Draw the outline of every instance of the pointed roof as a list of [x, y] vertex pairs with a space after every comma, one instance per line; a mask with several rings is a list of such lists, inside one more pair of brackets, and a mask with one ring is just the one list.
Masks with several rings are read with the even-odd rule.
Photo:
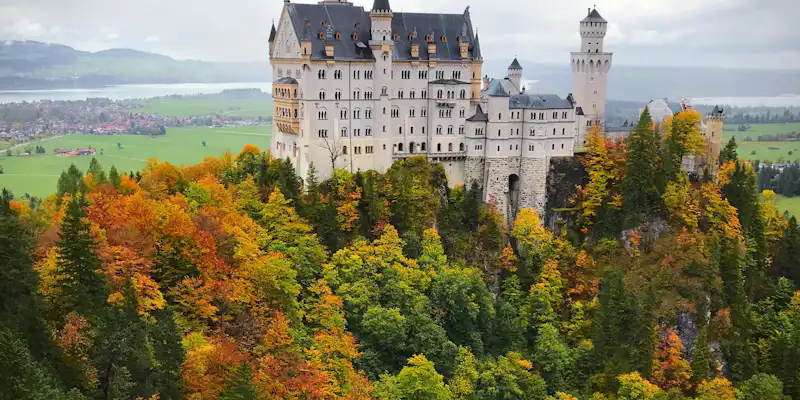
[[607, 22], [599, 13], [595, 8], [588, 10], [588, 14], [586, 18], [581, 21], [582, 22], [598, 22], [605, 23]]
[[270, 43], [274, 41], [276, 37], [277, 32], [275, 27], [274, 20], [273, 20], [269, 38], [269, 41]]
[[514, 69], [518, 70], [522, 70], [523, 69], [516, 57], [515, 57], [508, 69], [512, 70]]
[[475, 36], [475, 38], [473, 46], [473, 56], [476, 58], [482, 58], [478, 34], [476, 31]]
[[373, 6], [372, 6], [371, 10], [374, 11], [391, 11], [391, 6], [390, 8], [389, 0], [374, 0]]

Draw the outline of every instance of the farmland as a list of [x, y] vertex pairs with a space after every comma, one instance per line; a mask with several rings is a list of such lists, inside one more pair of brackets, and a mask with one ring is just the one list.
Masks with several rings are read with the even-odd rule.
[[168, 97], [130, 101], [143, 106], [136, 111], [147, 114], [156, 114], [175, 117], [194, 116], [223, 115], [246, 117], [267, 117], [272, 115], [272, 103], [271, 99], [253, 98], [234, 98], [217, 95], [189, 97]]
[[97, 150], [96, 157], [107, 171], [113, 164], [121, 172], [137, 171], [144, 167], [148, 159], [154, 158], [180, 165], [197, 163], [207, 156], [218, 156], [225, 152], [236, 154], [247, 144], [253, 144], [264, 150], [268, 149], [271, 133], [271, 127], [267, 126], [257, 127], [235, 127], [213, 128], [200, 127], [178, 128], [169, 128], [165, 136], [155, 137], [135, 135], [98, 136], [90, 135], [73, 135], [53, 139], [42, 143], [48, 153], [23, 157], [0, 157], [0, 164], [5, 172], [0, 177], [0, 187], [9, 187], [18, 197], [26, 193], [35, 196], [44, 196], [54, 191], [59, 175], [74, 162], [82, 171], [87, 169], [92, 156], [62, 157], [54, 155], [54, 148], [64, 148], [91, 147]]
[[[758, 141], [758, 137], [764, 135], [773, 135], [794, 132], [800, 132], [800, 123], [778, 123], [774, 124], [753, 124], [748, 131], [744, 132], [733, 130], [725, 130], [723, 133], [723, 139], [726, 143], [731, 137], [735, 137], [738, 145], [738, 153], [739, 157], [749, 160], [757, 160], [773, 162], [783, 161], [784, 162], [791, 162], [796, 160], [800, 160], [800, 141]], [[791, 150], [792, 154], [788, 154]]]

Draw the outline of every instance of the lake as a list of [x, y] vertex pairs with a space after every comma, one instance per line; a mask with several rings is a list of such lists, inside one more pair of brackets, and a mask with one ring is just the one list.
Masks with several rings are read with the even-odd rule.
[[44, 100], [84, 100], [88, 98], [109, 98], [113, 100], [150, 98], [171, 95], [215, 94], [227, 89], [237, 89], [256, 88], [271, 94], [271, 82], [258, 82], [256, 83], [218, 83], [208, 84], [200, 83], [178, 84], [152, 84], [111, 86], [103, 88], [91, 89], [26, 90], [0, 90], [0, 104], [5, 103], [26, 101], [30, 102]]

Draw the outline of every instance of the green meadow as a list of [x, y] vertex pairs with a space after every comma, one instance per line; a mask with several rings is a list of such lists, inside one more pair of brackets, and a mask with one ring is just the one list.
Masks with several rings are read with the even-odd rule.
[[121, 172], [138, 171], [144, 167], [148, 159], [154, 158], [180, 165], [190, 165], [200, 161], [207, 156], [218, 156], [225, 152], [236, 154], [247, 144], [253, 144], [265, 151], [269, 146], [272, 126], [259, 126], [257, 127], [234, 127], [214, 128], [202, 127], [168, 128], [167, 135], [159, 137], [128, 135], [105, 136], [83, 135], [73, 135], [44, 141], [39, 144], [45, 147], [47, 153], [25, 157], [10, 157], [0, 156], [0, 163], [5, 173], [0, 175], [0, 187], [8, 187], [18, 198], [26, 193], [35, 196], [44, 196], [55, 191], [58, 178], [62, 171], [74, 162], [82, 171], [87, 169], [92, 156], [61, 157], [54, 154], [56, 148], [92, 147], [98, 151], [95, 156], [107, 171], [113, 164]]
[[268, 117], [272, 115], [273, 104], [271, 100], [246, 98], [234, 98], [216, 95], [218, 96], [208, 96], [173, 98], [169, 97], [139, 100], [131, 101], [142, 106], [137, 111], [143, 113], [147, 113], [181, 117], [188, 116], [199, 116], [222, 115], [249, 117]]
[[[744, 132], [735, 131], [736, 126], [726, 126], [735, 130], [725, 130], [723, 133], [724, 142], [726, 142], [732, 137], [736, 138], [738, 146], [738, 153], [739, 157], [749, 160], [757, 160], [773, 162], [781, 161], [786, 162], [792, 162], [796, 160], [800, 160], [800, 141], [761, 142], [757, 141], [759, 136], [763, 135], [796, 132], [800, 131], [800, 123], [777, 123], [773, 124], [753, 124], [748, 131]], [[791, 150], [792, 154], [788, 154]]]
[[778, 210], [783, 211], [788, 211], [792, 215], [799, 219], [800, 219], [800, 197], [792, 197], [776, 196], [775, 205]]

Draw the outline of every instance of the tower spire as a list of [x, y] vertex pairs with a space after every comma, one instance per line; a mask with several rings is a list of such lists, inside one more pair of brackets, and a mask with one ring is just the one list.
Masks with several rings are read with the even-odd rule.
[[389, 0], [374, 0], [374, 2], [371, 11], [391, 11], [391, 7], [389, 3]]

